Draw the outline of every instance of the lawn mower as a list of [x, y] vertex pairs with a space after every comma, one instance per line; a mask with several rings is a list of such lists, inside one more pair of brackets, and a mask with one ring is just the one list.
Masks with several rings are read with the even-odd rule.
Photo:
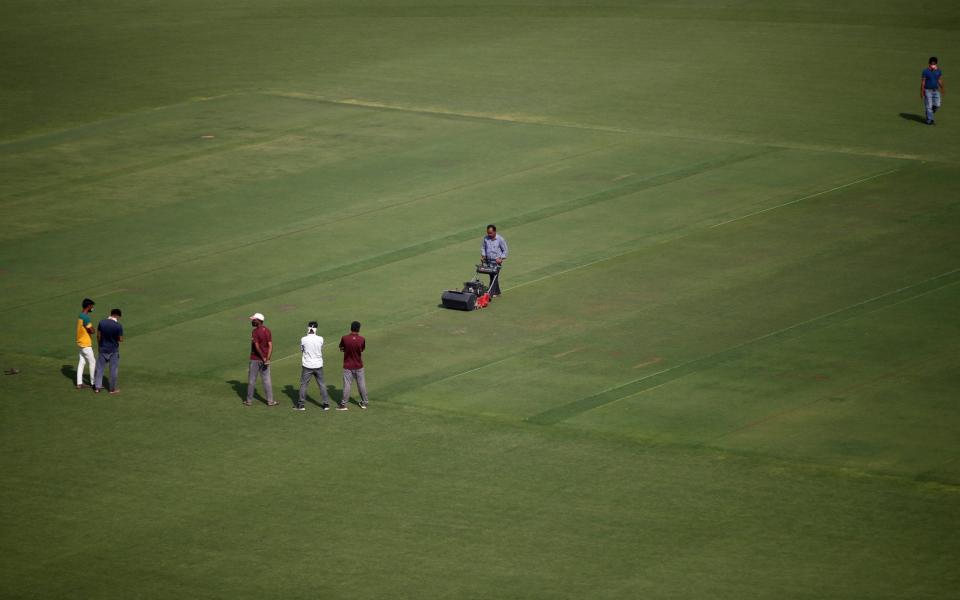
[[480, 281], [480, 276], [485, 274], [493, 276], [490, 287], [497, 281], [502, 266], [492, 261], [485, 260], [476, 266], [474, 279], [466, 282], [461, 290], [448, 290], [443, 292], [441, 298], [442, 305], [446, 308], [468, 311], [483, 308], [489, 305], [491, 298], [488, 286]]

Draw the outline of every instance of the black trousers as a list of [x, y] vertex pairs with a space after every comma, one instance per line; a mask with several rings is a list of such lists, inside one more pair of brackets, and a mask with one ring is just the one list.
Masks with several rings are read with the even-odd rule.
[[492, 295], [500, 295], [500, 282], [499, 273], [497, 274], [489, 274], [490, 280], [490, 286], [489, 293]]

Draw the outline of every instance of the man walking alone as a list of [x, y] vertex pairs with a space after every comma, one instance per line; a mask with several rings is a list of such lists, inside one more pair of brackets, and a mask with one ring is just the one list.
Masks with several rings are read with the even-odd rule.
[[85, 364], [89, 370], [90, 386], [94, 388], [95, 378], [95, 368], [96, 360], [92, 348], [92, 335], [94, 331], [90, 316], [94, 309], [94, 301], [86, 297], [82, 302], [82, 311], [78, 317], [76, 325], [76, 339], [79, 350], [79, 360], [76, 375], [76, 389], [83, 389], [83, 373]]
[[264, 324], [265, 317], [259, 312], [249, 317], [253, 328], [251, 340], [251, 348], [248, 375], [248, 386], [246, 400], [242, 403], [246, 406], [250, 406], [253, 400], [256, 381], [258, 374], [262, 378], [268, 406], [273, 406], [277, 404], [273, 397], [270, 369], [270, 361], [272, 354], [272, 335], [270, 331]]
[[356, 380], [358, 390], [360, 397], [359, 405], [361, 409], [366, 409], [368, 405], [368, 398], [365, 384], [364, 367], [362, 360], [362, 353], [365, 349], [365, 338], [359, 334], [361, 323], [355, 320], [351, 325], [351, 332], [347, 335], [342, 336], [339, 346], [344, 355], [343, 366], [343, 393], [341, 401], [338, 405], [337, 410], [348, 410], [347, 404], [351, 391], [352, 380]]
[[924, 101], [926, 113], [926, 124], [931, 125], [935, 123], [934, 116], [941, 105], [941, 99], [944, 92], [944, 88], [942, 78], [942, 71], [939, 69], [937, 57], [929, 57], [928, 66], [921, 74], [921, 97]]
[[324, 382], [322, 350], [324, 340], [322, 336], [317, 335], [318, 322], [312, 321], [307, 325], [307, 335], [301, 338], [302, 366], [298, 401], [293, 408], [298, 411], [305, 411], [306, 392], [311, 378], [315, 378], [319, 386], [322, 396], [322, 402], [321, 407], [323, 411], [329, 410], [329, 396]]

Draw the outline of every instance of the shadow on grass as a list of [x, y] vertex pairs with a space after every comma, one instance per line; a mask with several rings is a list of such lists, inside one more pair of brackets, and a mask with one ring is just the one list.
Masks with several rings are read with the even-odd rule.
[[[65, 364], [61, 366], [60, 373], [69, 380], [76, 386], [76, 365]], [[109, 377], [106, 371], [103, 378], [103, 387], [109, 389]], [[84, 382], [83, 387], [92, 387], [94, 382], [91, 380], [88, 384]], [[85, 369], [85, 374], [88, 378], [89, 376], [87, 369]]]
[[[331, 405], [335, 405], [339, 403], [342, 398], [342, 390], [338, 390], [332, 385], [326, 385], [327, 392], [330, 400]], [[299, 402], [299, 388], [287, 384], [282, 391], [290, 399], [294, 406]], [[319, 407], [323, 406], [322, 401], [319, 401], [312, 397], [309, 388], [305, 398], [306, 401]]]
[[899, 115], [902, 119], [916, 122], [924, 124], [926, 123], [925, 117], [917, 114], [900, 112]]
[[[236, 380], [230, 380], [225, 382], [226, 383], [231, 386], [238, 398], [242, 401], [246, 401], [247, 387], [247, 382]], [[267, 401], [255, 387], [254, 395], [254, 399], [266, 405]]]

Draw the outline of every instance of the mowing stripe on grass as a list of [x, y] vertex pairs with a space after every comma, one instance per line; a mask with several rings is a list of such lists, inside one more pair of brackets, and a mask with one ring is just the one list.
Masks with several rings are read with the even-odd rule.
[[854, 317], [909, 301], [960, 282], [960, 267], [917, 283], [894, 290], [854, 304], [751, 339], [731, 347], [654, 373], [605, 390], [597, 394], [579, 399], [544, 411], [528, 418], [529, 422], [544, 425], [553, 425], [598, 407], [631, 397], [671, 382], [685, 376], [723, 363], [744, 356], [754, 344], [774, 340], [778, 341], [792, 338], [845, 321]]
[[[144, 334], [227, 310], [245, 304], [327, 282], [398, 262], [473, 239], [478, 235], [476, 229], [472, 227], [431, 240], [336, 267], [316, 272], [211, 303], [180, 313], [176, 317], [147, 321], [130, 328], [130, 335]], [[765, 149], [744, 154], [727, 155], [646, 177], [565, 202], [509, 217], [501, 220], [502, 227], [517, 227], [615, 199], [647, 189], [668, 184], [712, 170], [721, 168], [773, 152], [778, 149]]]
[[[466, 183], [409, 199], [348, 214], [343, 216], [289, 229], [278, 234], [265, 237], [261, 236], [256, 239], [225, 247], [205, 253], [196, 253], [187, 258], [120, 277], [115, 277], [110, 280], [110, 285], [168, 269], [181, 267], [185, 264], [278, 240], [283, 238], [334, 225], [346, 221], [413, 204], [447, 194], [548, 167], [620, 146], [624, 143], [618, 143], [591, 149], [548, 162], [540, 163], [492, 177]], [[84, 291], [75, 289], [59, 294], [31, 300], [9, 307], [15, 309], [54, 299], [76, 295]], [[251, 147], [262, 142], [250, 143]], [[273, 141], [273, 137], [261, 143]], [[107, 285], [106, 282], [93, 286]], [[74, 183], [79, 180], [72, 180], [67, 183]], [[50, 187], [55, 187], [60, 184], [54, 184]]]

